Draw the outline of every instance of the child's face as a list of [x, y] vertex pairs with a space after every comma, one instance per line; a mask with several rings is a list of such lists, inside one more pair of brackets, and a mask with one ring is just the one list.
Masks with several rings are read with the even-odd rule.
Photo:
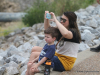
[[45, 34], [45, 41], [49, 44], [53, 44], [56, 38], [55, 37], [51, 38], [53, 37], [49, 34]]

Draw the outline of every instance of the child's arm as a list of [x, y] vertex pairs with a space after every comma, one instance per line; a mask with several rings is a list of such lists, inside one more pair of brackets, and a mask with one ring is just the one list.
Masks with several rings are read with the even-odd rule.
[[37, 69], [38, 66], [44, 63], [47, 59], [47, 57], [44, 57], [32, 68]]
[[43, 57], [37, 64], [38, 66], [44, 63], [47, 59], [47, 57]]

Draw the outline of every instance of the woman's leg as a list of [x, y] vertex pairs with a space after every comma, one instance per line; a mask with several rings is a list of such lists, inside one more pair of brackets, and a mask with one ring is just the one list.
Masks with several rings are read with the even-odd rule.
[[63, 72], [61, 71], [65, 71], [65, 70], [62, 64], [58, 58], [59, 57], [55, 56], [53, 58], [54, 66], [53, 70]]

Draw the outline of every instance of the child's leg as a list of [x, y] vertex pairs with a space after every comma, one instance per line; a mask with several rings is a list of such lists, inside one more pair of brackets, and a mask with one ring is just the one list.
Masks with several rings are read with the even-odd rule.
[[36, 69], [32, 68], [30, 72], [30, 75], [34, 75], [34, 74], [39, 72], [38, 68]]
[[36, 46], [32, 48], [32, 50], [29, 60], [28, 64], [27, 64], [27, 68], [26, 75], [29, 75], [29, 71], [31, 67], [29, 67], [28, 66], [30, 66], [30, 64], [32, 61], [33, 60], [38, 56], [39, 56], [42, 49], [42, 47], [41, 47]]
[[32, 49], [31, 53], [34, 52], [42, 52], [40, 51], [44, 48], [38, 46], [34, 46]]
[[32, 52], [31, 56], [30, 57], [29, 61], [27, 65], [27, 68], [26, 75], [29, 75], [29, 71], [31, 67], [33, 62], [32, 62], [38, 55], [39, 57], [40, 52]]
[[32, 52], [30, 56], [29, 62], [33, 60], [39, 56], [40, 54], [40, 52]]
[[26, 71], [25, 75], [29, 75], [28, 71]]
[[26, 75], [30, 75], [29, 72], [32, 65], [32, 62], [28, 62], [27, 67]]
[[31, 66], [29, 73], [30, 75], [34, 75], [34, 74], [39, 72], [38, 68], [34, 69], [34, 65], [36, 65], [36, 63], [32, 64], [32, 68]]

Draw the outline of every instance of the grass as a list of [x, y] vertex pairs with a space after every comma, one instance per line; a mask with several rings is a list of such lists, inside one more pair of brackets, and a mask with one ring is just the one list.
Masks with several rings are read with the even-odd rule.
[[0, 37], [3, 36], [5, 36], [17, 29], [20, 29], [27, 26], [22, 23], [24, 22], [19, 21], [21, 22], [13, 22], [7, 23], [6, 22], [7, 26], [0, 27]]

